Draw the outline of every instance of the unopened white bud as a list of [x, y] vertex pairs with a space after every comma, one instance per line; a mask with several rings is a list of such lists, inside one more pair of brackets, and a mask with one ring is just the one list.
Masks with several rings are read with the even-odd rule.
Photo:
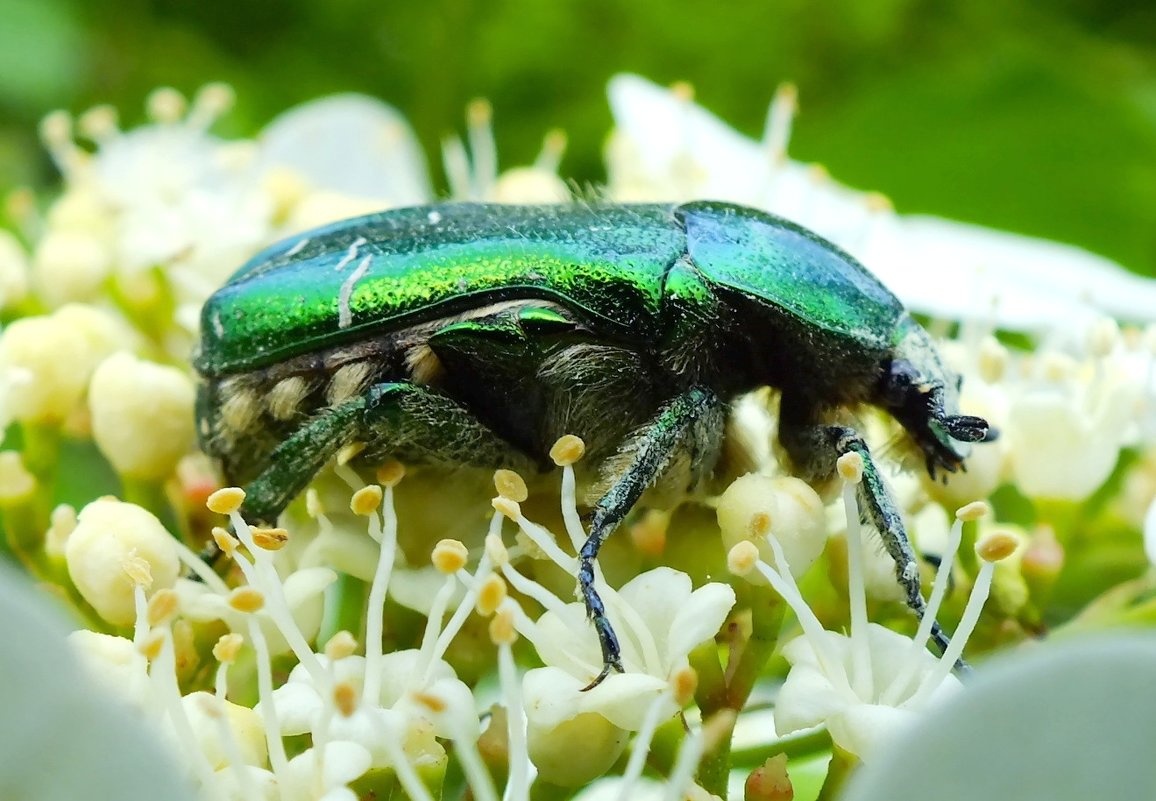
[[159, 480], [171, 474], [177, 463], [191, 448], [195, 437], [194, 416], [195, 389], [190, 378], [181, 370], [142, 360], [122, 351], [104, 360], [94, 373], [89, 391], [89, 405], [92, 416], [93, 436], [100, 449], [120, 474], [133, 478]]
[[112, 255], [107, 246], [91, 233], [71, 230], [52, 230], [37, 245], [33, 260], [33, 277], [38, 294], [53, 308], [67, 303], [87, 301], [95, 297], [108, 277], [112, 267]]
[[174, 586], [180, 568], [175, 541], [156, 517], [142, 507], [108, 498], [91, 502], [79, 513], [77, 526], [68, 539], [65, 549], [65, 558], [70, 577], [83, 598], [108, 622], [120, 626], [132, 625], [136, 616], [133, 579], [125, 567], [136, 565], [140, 559], [147, 564], [151, 591]]
[[0, 367], [9, 373], [9, 400], [14, 417], [20, 421], [44, 424], [59, 424], [73, 411], [82, 398], [94, 369], [109, 354], [123, 345], [125, 336], [119, 324], [106, 313], [90, 306], [70, 303], [51, 315], [22, 318], [11, 323], [0, 337]]
[[[793, 575], [801, 576], [819, 556], [825, 544], [825, 517], [823, 503], [814, 490], [801, 480], [791, 477], [772, 478], [750, 473], [734, 481], [721, 496], [716, 510], [725, 548], [729, 551], [738, 542], [749, 541], [756, 545], [763, 561], [778, 568], [767, 537], [774, 537], [782, 547]], [[750, 578], [757, 583], [765, 582], [761, 575], [752, 574]]]

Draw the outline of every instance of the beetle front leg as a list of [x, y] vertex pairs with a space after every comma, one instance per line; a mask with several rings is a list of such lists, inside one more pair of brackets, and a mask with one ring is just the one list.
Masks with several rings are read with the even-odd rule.
[[390, 382], [372, 386], [362, 395], [322, 412], [287, 438], [272, 454], [264, 471], [247, 486], [243, 512], [247, 518], [270, 522], [302, 491], [341, 448], [358, 441], [371, 442], [367, 457], [388, 452], [400, 455], [419, 453], [424, 463], [443, 463], [459, 466], [534, 468], [534, 462], [518, 452], [464, 407], [453, 400], [419, 385], [406, 382]]
[[[895, 562], [897, 580], [903, 591], [907, 605], [921, 621], [927, 608], [921, 592], [919, 568], [902, 519], [865, 442], [859, 433], [850, 427], [837, 425], [800, 424], [792, 416], [793, 410], [784, 397], [779, 437], [800, 475], [812, 481], [828, 479], [835, 474], [837, 461], [840, 456], [852, 452], [859, 454], [863, 462], [863, 476], [857, 488], [857, 499], [860, 512], [879, 533], [885, 550]], [[951, 641], [937, 621], [932, 622], [931, 637], [942, 653]]]
[[591, 689], [603, 681], [613, 669], [624, 673], [619, 643], [595, 584], [594, 564], [601, 546], [647, 489], [653, 484], [679, 459], [686, 459], [689, 475], [693, 477], [712, 466], [725, 422], [724, 404], [714, 392], [704, 388], [693, 388], [666, 404], [647, 426], [629, 440], [620, 452], [626, 467], [619, 471], [608, 490], [594, 507], [589, 534], [579, 554], [578, 579], [586, 610], [597, 632], [602, 653], [603, 667], [599, 674], [585, 689]]

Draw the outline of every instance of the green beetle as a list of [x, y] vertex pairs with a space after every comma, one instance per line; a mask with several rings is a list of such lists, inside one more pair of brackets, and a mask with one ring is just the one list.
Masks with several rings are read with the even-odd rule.
[[[928, 335], [878, 280], [842, 250], [799, 226], [760, 211], [716, 201], [678, 205], [524, 206], [445, 204], [396, 210], [360, 217], [301, 234], [259, 253], [204, 305], [197, 368], [202, 377], [198, 414], [202, 446], [219, 461], [228, 480], [247, 485], [246, 515], [271, 522], [343, 446], [358, 440], [368, 463], [390, 455], [408, 463], [549, 470], [548, 448], [564, 433], [582, 436], [590, 458], [603, 466], [606, 490], [593, 509], [588, 540], [580, 553], [579, 584], [601, 643], [604, 667], [594, 684], [621, 666], [618, 643], [593, 582], [593, 564], [602, 543], [650, 486], [660, 482], [688, 488], [710, 473], [718, 458], [729, 404], [762, 385], [781, 389], [779, 440], [799, 476], [815, 482], [831, 478], [839, 455], [854, 451], [865, 461], [859, 503], [894, 558], [909, 607], [923, 615], [917, 564], [898, 513], [861, 436], [844, 422], [847, 410], [870, 403], [892, 413], [923, 453], [929, 473], [960, 469], [967, 444], [995, 436], [985, 419], [957, 414], [958, 378], [945, 367]], [[936, 641], [945, 647], [947, 637], [935, 626]]]

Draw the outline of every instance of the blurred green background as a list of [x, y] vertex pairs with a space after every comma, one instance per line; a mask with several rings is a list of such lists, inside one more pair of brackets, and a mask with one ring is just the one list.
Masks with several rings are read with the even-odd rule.
[[208, 81], [225, 80], [237, 88], [238, 108], [216, 128], [223, 134], [251, 134], [278, 112], [304, 99], [351, 89], [378, 95], [407, 113], [432, 158], [444, 133], [461, 129], [467, 100], [483, 95], [494, 103], [500, 157], [506, 167], [532, 160], [547, 129], [562, 126], [571, 136], [562, 174], [587, 182], [602, 178], [601, 149], [611, 122], [603, 91], [609, 75], [628, 69], [660, 82], [690, 81], [700, 102], [747, 134], [758, 136], [774, 86], [787, 79], [799, 85], [802, 106], [791, 147], [794, 157], [824, 163], [841, 182], [888, 193], [902, 212], [930, 212], [1084, 245], [1142, 272], [1156, 275], [1156, 4], [1151, 0], [1057, 0], [1045, 4], [1000, 0], [825, 0], [735, 0], [715, 3], [651, 0], [426, 0], [417, 3], [374, 0], [0, 0], [0, 189], [22, 184], [51, 188], [55, 177], [35, 138], [36, 121], [49, 110], [113, 103], [126, 123], [140, 122], [146, 93], [163, 84], [189, 92]]

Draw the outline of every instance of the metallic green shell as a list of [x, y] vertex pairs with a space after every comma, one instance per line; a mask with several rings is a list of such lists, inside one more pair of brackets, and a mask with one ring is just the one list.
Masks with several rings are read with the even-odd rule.
[[[539, 298], [562, 304], [606, 339], [648, 347], [664, 339], [660, 321], [665, 291], [682, 302], [707, 301], [714, 290], [733, 290], [797, 321], [799, 326], [823, 331], [863, 352], [890, 349], [903, 306], [873, 275], [838, 248], [793, 223], [753, 209], [713, 201], [681, 205], [523, 206], [448, 204], [393, 210], [344, 221], [291, 238], [256, 255], [207, 301], [202, 313], [202, 345], [195, 364], [204, 376], [218, 376], [257, 369], [291, 358], [507, 300]], [[674, 272], [696, 286], [663, 286], [672, 265], [688, 256], [693, 269]]]
[[866, 349], [887, 350], [893, 346], [896, 327], [905, 310], [899, 300], [869, 271], [836, 246], [794, 223], [756, 210], [720, 202], [694, 202], [678, 207], [674, 212], [686, 229], [688, 255], [697, 269], [713, 287], [727, 287], [790, 314], [805, 326], [819, 328]]
[[669, 206], [508, 206], [473, 204], [446, 204], [388, 211], [340, 222], [279, 243], [254, 257], [208, 300], [202, 312], [202, 344], [196, 367], [206, 377], [252, 370], [298, 355], [357, 341], [383, 330], [395, 330], [500, 301], [540, 297], [566, 306], [604, 335], [628, 342], [646, 343], [655, 338], [664, 276], [670, 264], [685, 252], [685, 237]]

